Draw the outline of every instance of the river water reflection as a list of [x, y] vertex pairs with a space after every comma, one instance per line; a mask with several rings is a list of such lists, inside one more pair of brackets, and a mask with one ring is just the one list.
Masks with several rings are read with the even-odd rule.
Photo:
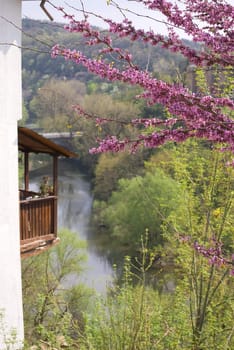
[[[90, 184], [86, 177], [80, 173], [79, 169], [72, 163], [66, 162], [59, 167], [58, 190], [58, 231], [63, 228], [67, 228], [78, 235], [83, 240], [87, 241], [87, 267], [84, 272], [79, 281], [83, 282], [90, 287], [94, 288], [98, 292], [105, 293], [107, 284], [110, 283], [113, 277], [113, 271], [112, 267], [105, 257], [100, 255], [95, 248], [95, 242], [92, 238], [92, 235], [90, 222], [93, 198], [91, 192]], [[38, 183], [40, 183], [41, 176], [36, 175], [32, 177], [30, 187], [34, 190], [38, 190]]]

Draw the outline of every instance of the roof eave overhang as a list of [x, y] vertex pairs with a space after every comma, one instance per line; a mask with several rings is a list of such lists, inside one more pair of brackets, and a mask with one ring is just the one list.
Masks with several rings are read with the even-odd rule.
[[23, 152], [48, 154], [50, 155], [59, 157], [76, 158], [78, 157], [78, 155], [74, 153], [46, 138], [32, 130], [24, 127], [18, 127], [18, 146], [19, 150]]

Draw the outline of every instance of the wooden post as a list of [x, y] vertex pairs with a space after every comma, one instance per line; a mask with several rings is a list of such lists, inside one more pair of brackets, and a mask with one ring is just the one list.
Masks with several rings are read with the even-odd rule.
[[24, 186], [26, 191], [30, 190], [29, 189], [29, 154], [30, 153], [26, 152], [24, 154]]
[[58, 158], [57, 156], [53, 156], [53, 190], [55, 198], [54, 201], [54, 233], [56, 237], [57, 235], [57, 213], [58, 191]]

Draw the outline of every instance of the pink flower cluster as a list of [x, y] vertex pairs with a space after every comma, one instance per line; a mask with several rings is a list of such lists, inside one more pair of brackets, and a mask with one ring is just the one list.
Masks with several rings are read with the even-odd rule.
[[[210, 66], [217, 63], [223, 66], [233, 65], [234, 61], [233, 49], [234, 21], [234, 7], [219, 0], [210, 2], [203, 0], [186, 1], [186, 8], [182, 11], [176, 4], [163, 0], [138, 0], [143, 4], [150, 9], [159, 11], [165, 16], [170, 26], [167, 38], [152, 31], [146, 31], [139, 29], [137, 31], [131, 21], [126, 18], [122, 23], [118, 23], [100, 16], [104, 22], [108, 23], [110, 33], [114, 33], [121, 37], [129, 37], [132, 41], [141, 40], [155, 46], [160, 43], [163, 47], [175, 52], [179, 52], [189, 59], [194, 65]], [[109, 34], [102, 36], [98, 30], [92, 30], [90, 25], [87, 20], [88, 16], [84, 11], [85, 20], [76, 21], [74, 15], [70, 15], [65, 12], [63, 8], [59, 7], [57, 9], [63, 13], [65, 18], [71, 22], [64, 28], [70, 32], [77, 32], [82, 33], [85, 38], [90, 38], [87, 42], [88, 45], [102, 44], [107, 45], [108, 49], [104, 50], [103, 53], [119, 50], [121, 58], [125, 59], [130, 63], [132, 58], [123, 50], [119, 48], [113, 48], [112, 43], [112, 39]], [[175, 33], [172, 27], [177, 27], [184, 30], [187, 34], [191, 35], [191, 39], [195, 42], [204, 44], [199, 51], [192, 49], [183, 42]], [[201, 29], [193, 18], [201, 21], [204, 25]]]
[[[185, 5], [185, 9], [182, 11], [177, 5], [165, 0], [139, 0], [143, 3], [150, 9], [158, 11], [165, 15], [170, 24], [182, 28], [186, 33], [191, 35], [194, 42], [202, 42], [209, 51], [211, 62], [207, 61], [206, 65], [210, 65], [212, 62], [212, 57], [220, 56], [219, 64], [228, 65], [233, 65], [234, 61], [233, 51], [234, 19], [234, 7], [221, 1], [186, 0]], [[194, 18], [201, 21], [200, 27], [194, 20]]]
[[90, 151], [91, 154], [96, 154], [102, 152], [107, 152], [109, 151], [114, 152], [118, 152], [124, 150], [125, 146], [126, 145], [124, 141], [120, 141], [114, 136], [109, 136], [105, 141], [101, 140], [100, 139], [100, 144], [99, 148], [92, 148]]
[[98, 30], [94, 30], [91, 26], [87, 20], [87, 16], [85, 16], [85, 19], [80, 21], [76, 21], [73, 15], [67, 14], [63, 8], [56, 8], [64, 13], [64, 18], [69, 20], [69, 24], [64, 25], [64, 29], [72, 33], [82, 33], [83, 37], [86, 38], [86, 44], [90, 46], [98, 45], [100, 44], [105, 47], [99, 50], [99, 54], [113, 53], [117, 54], [117, 58], [126, 61], [131, 67], [132, 63], [132, 56], [126, 51], [117, 47], [117, 48], [112, 46], [112, 40], [110, 36], [105, 34], [103, 36]]
[[[171, 28], [167, 38], [159, 34], [156, 34], [152, 31], [145, 31], [141, 29], [135, 29], [131, 21], [125, 20], [121, 23], [116, 23], [111, 20], [106, 20], [110, 27], [109, 31], [116, 34], [120, 37], [129, 37], [133, 41], [141, 41], [150, 43], [153, 47], [159, 44], [164, 48], [168, 49], [173, 52], [178, 52], [184, 55], [193, 64], [201, 66], [210, 66], [216, 63], [221, 65], [226, 66], [232, 65], [234, 60], [233, 56], [227, 55], [227, 53], [222, 51], [218, 47], [216, 42], [214, 41], [216, 47], [215, 51], [207, 47], [207, 51], [204, 51], [203, 46], [199, 52], [185, 45], [181, 39], [175, 33]], [[197, 35], [195, 41], [201, 42], [202, 38]], [[204, 38], [208, 35], [204, 35]]]
[[[218, 267], [229, 267], [230, 265], [234, 265], [234, 254], [231, 259], [232, 260], [230, 260], [223, 256], [222, 246], [222, 242], [218, 242], [214, 239], [213, 238], [212, 246], [208, 247], [206, 247], [202, 245], [197, 242], [194, 243], [194, 248], [198, 253], [207, 258], [208, 258], [210, 264], [211, 264]], [[234, 269], [231, 269], [230, 272], [231, 275], [234, 275]]]
[[[127, 37], [133, 40], [142, 40], [153, 45], [160, 43], [163, 47], [181, 53], [196, 65], [209, 66], [217, 64], [223, 67], [233, 65], [234, 61], [233, 49], [234, 45], [234, 7], [225, 3], [221, 0], [212, 1], [206, 0], [187, 0], [183, 11], [174, 3], [164, 0], [138, 0], [153, 11], [160, 11], [171, 25], [167, 39], [151, 31], [137, 30], [127, 18], [122, 23], [117, 23], [109, 19], [103, 19], [109, 26], [109, 35], [101, 32], [92, 28], [88, 21], [88, 16], [83, 9], [84, 19], [79, 21], [75, 20], [74, 16], [66, 14], [64, 9], [58, 8], [70, 22], [64, 28], [71, 32], [81, 33], [87, 40], [87, 45], [101, 45], [99, 52], [99, 59], [89, 58], [81, 52], [60, 47], [56, 44], [52, 49], [52, 57], [63, 56], [66, 60], [70, 60], [79, 65], [83, 65], [88, 71], [110, 81], [118, 81], [138, 86], [144, 91], [138, 97], [146, 100], [149, 105], [158, 103], [163, 105], [171, 115], [167, 120], [149, 119], [132, 120], [132, 125], [137, 128], [140, 124], [143, 128], [154, 127], [155, 131], [151, 133], [143, 132], [134, 140], [119, 140], [114, 136], [110, 136], [99, 142], [99, 147], [91, 149], [91, 153], [111, 151], [118, 152], [128, 147], [134, 153], [139, 146], [150, 147], [156, 147], [168, 141], [180, 142], [192, 137], [206, 139], [215, 143], [223, 144], [225, 148], [234, 151], [234, 121], [231, 116], [230, 110], [234, 110], [234, 103], [232, 99], [227, 97], [217, 98], [210, 96], [197, 95], [180, 85], [167, 83], [157, 79], [148, 72], [140, 69], [135, 66], [129, 53], [113, 45], [113, 38], [109, 36], [113, 33], [121, 37]], [[203, 43], [202, 50], [196, 51], [185, 45], [174, 32], [173, 26], [179, 27], [192, 36], [193, 41]], [[109, 53], [116, 54], [119, 59], [126, 63], [126, 67], [117, 68], [105, 57], [101, 57], [100, 53], [107, 57]], [[94, 116], [99, 123], [108, 121], [108, 117]], [[201, 25], [196, 22], [194, 18], [201, 21]]]
[[201, 244], [196, 241], [192, 243], [192, 238], [190, 235], [178, 234], [177, 238], [178, 238], [179, 242], [183, 244], [187, 244], [194, 249], [199, 254], [208, 259], [209, 263], [217, 267], [224, 267], [230, 269], [230, 275], [234, 277], [234, 254], [229, 258], [226, 257], [223, 251], [223, 244], [215, 239], [215, 238], [210, 239], [209, 244], [210, 245], [205, 245]]

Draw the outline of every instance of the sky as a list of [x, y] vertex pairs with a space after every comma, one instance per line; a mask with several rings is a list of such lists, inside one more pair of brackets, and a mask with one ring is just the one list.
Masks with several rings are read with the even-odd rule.
[[[149, 18], [143, 16], [152, 16], [156, 19], [163, 21], [164, 19], [162, 15], [155, 11], [150, 11], [146, 9], [136, 0], [114, 0], [124, 9], [129, 9], [133, 12], [137, 13], [138, 15], [134, 15], [128, 12], [126, 17], [133, 21], [134, 25], [137, 29], [142, 29], [147, 30], [151, 29], [158, 33], [165, 35], [167, 34], [167, 29], [165, 25]], [[109, 0], [82, 0], [82, 1], [86, 10], [100, 15], [104, 17], [113, 19], [116, 21], [122, 21], [123, 17], [120, 12], [113, 6], [107, 4]], [[22, 16], [35, 19], [48, 20], [48, 18], [40, 7], [40, 0], [28, 1], [22, 1], [23, 6], [22, 11]], [[81, 0], [51, 0], [55, 5], [64, 7], [69, 14], [75, 14], [76, 18], [83, 18], [80, 12], [74, 9], [81, 8]], [[55, 21], [60, 22], [65, 22], [65, 21], [61, 14], [47, 3], [46, 3], [45, 7], [54, 18]], [[91, 23], [101, 28], [106, 28], [103, 22], [94, 16], [90, 16]], [[187, 39], [192, 39], [181, 30], [175, 30], [180, 37]], [[232, 5], [234, 4], [234, 0], [226, 0], [226, 2]]]
[[[119, 10], [110, 5], [107, 5], [107, 0], [83, 0], [84, 5], [86, 10], [102, 15], [103, 17], [110, 18], [121, 21], [123, 18]], [[128, 13], [127, 17], [133, 20], [135, 27], [140, 28], [147, 30], [152, 29], [161, 34], [166, 34], [166, 27], [161, 23], [156, 22], [141, 16], [137, 16], [130, 13]], [[27, 17], [30, 18], [44, 20], [49, 19], [40, 7], [40, 1], [23, 1], [23, 5], [22, 14], [23, 18]], [[80, 8], [80, 0], [50, 0], [56, 5], [64, 7], [69, 13], [81, 18], [81, 14], [73, 8]], [[127, 8], [139, 14], [143, 15], [152, 16], [152, 11], [146, 11], [141, 4], [134, 2], [129, 2], [125, 0], [118, 0], [118, 4], [125, 9]], [[61, 14], [60, 14], [47, 3], [45, 6], [49, 13], [53, 16], [55, 21], [60, 22], [65, 22]], [[100, 27], [105, 28], [103, 22], [93, 16], [90, 17], [92, 24]], [[163, 20], [162, 16], [154, 12], [154, 16], [160, 20]]]

